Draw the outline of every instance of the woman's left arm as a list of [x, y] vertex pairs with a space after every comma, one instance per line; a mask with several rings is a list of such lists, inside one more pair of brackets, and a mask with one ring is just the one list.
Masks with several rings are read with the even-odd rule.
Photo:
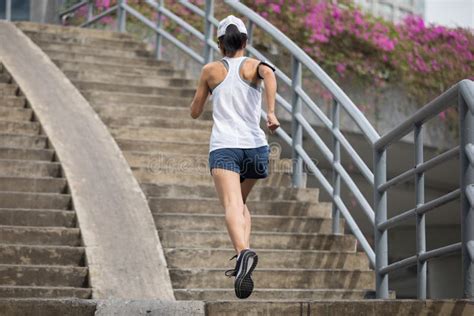
[[210, 89], [208, 84], [208, 80], [209, 64], [203, 67], [195, 95], [190, 108], [191, 117], [194, 119], [198, 118], [202, 114], [207, 98], [208, 98]]

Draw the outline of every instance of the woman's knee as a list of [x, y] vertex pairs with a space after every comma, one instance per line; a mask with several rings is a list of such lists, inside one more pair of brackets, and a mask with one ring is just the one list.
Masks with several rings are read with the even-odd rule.
[[224, 201], [224, 208], [226, 212], [240, 212], [244, 211], [244, 204], [242, 200], [240, 199], [232, 199], [230, 200]]

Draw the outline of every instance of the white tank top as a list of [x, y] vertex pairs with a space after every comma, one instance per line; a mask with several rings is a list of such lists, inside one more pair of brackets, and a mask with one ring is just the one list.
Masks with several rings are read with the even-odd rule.
[[246, 82], [240, 75], [240, 69], [242, 64], [247, 57], [230, 58], [226, 57], [223, 60], [228, 64], [228, 72], [225, 78], [213, 91], [213, 125], [210, 142], [210, 151], [222, 148], [257, 148], [268, 144], [264, 132], [260, 127], [261, 105], [262, 95], [261, 88], [251, 86], [251, 82]]

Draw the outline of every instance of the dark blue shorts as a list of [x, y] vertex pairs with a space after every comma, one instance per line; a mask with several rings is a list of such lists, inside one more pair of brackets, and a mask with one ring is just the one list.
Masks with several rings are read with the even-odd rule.
[[213, 150], [209, 154], [209, 167], [211, 171], [215, 168], [233, 171], [240, 174], [240, 181], [242, 182], [246, 179], [259, 179], [268, 177], [269, 153], [269, 146], [266, 145], [261, 147], [244, 149], [238, 148], [225, 148]]

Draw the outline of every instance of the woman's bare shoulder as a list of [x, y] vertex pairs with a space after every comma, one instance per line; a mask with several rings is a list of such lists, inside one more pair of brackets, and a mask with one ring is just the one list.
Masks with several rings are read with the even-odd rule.
[[248, 57], [250, 58], [247, 58], [247, 61], [251, 64], [257, 66], [261, 61], [252, 57]]
[[213, 61], [203, 66], [203, 71], [212, 71], [218, 69], [222, 66], [222, 63], [218, 61]]

